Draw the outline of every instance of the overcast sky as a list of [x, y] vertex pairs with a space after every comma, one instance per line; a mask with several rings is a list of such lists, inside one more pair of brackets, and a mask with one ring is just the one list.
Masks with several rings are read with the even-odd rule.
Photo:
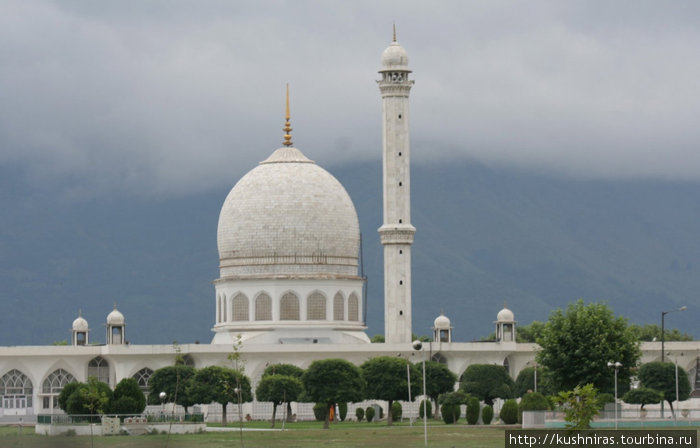
[[116, 1], [0, 1], [0, 165], [22, 168], [30, 185], [71, 190], [73, 194], [97, 194], [116, 190], [148, 195], [178, 195], [229, 185], [282, 144], [285, 82], [291, 83], [293, 141], [306, 155], [325, 166], [352, 160], [381, 158], [381, 99], [375, 81], [382, 51], [390, 43], [392, 22], [397, 24], [398, 40], [409, 54], [415, 85], [411, 95], [412, 155], [417, 162], [465, 155], [489, 163], [510, 163], [569, 175], [700, 180], [700, 2], [618, 1], [352, 1]]

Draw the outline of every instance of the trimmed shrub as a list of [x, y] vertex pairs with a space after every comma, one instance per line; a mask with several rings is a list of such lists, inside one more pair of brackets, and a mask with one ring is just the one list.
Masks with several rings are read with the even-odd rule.
[[391, 412], [393, 421], [400, 421], [402, 417], [402, 406], [400, 402], [394, 401], [392, 404]]
[[542, 394], [538, 392], [527, 392], [522, 398], [518, 406], [518, 422], [522, 422], [522, 411], [542, 411], [549, 410], [550, 408], [549, 400]]
[[466, 411], [466, 419], [469, 425], [475, 425], [478, 421], [479, 416], [480, 412], [480, 404], [478, 398], [474, 397], [470, 397], [467, 402]]
[[316, 420], [319, 421], [325, 421], [326, 417], [326, 413], [328, 412], [327, 405], [324, 403], [316, 403], [313, 408], [314, 415]]
[[355, 411], [355, 415], [356, 417], [358, 422], [360, 422], [364, 419], [365, 413], [364, 409], [360, 407], [357, 407]]
[[347, 414], [348, 409], [347, 404], [348, 403], [342, 402], [338, 404], [338, 416], [340, 420], [341, 421], [345, 421]]
[[490, 424], [493, 419], [494, 412], [492, 407], [488, 405], [487, 405], [481, 410], [483, 424], [488, 425]]
[[427, 400], [423, 400], [420, 404], [419, 411], [419, 415], [421, 419], [424, 417], [424, 410], [427, 406], [427, 417], [429, 418], [433, 418], [432, 405], [431, 401]]
[[461, 414], [460, 405], [458, 404], [444, 403], [440, 409], [443, 421], [447, 424], [452, 424], [456, 423], [459, 419]]
[[374, 408], [370, 406], [370, 407], [367, 408], [365, 412], [365, 416], [368, 422], [372, 422], [373, 421], [375, 416], [375, 412]]
[[518, 403], [513, 399], [508, 399], [504, 404], [500, 411], [499, 418], [506, 424], [513, 424], [517, 423], [518, 419]]

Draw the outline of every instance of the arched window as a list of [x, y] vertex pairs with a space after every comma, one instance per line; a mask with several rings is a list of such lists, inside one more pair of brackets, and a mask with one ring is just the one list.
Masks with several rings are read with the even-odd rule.
[[319, 292], [314, 292], [308, 296], [307, 301], [307, 320], [326, 320], [326, 299], [324, 295]]
[[281, 297], [280, 304], [280, 320], [300, 320], [300, 310], [299, 299], [294, 293], [288, 292]]
[[103, 382], [109, 385], [110, 383], [109, 363], [105, 359], [100, 356], [91, 359], [88, 365], [88, 377], [95, 377], [99, 381]]
[[32, 407], [33, 387], [31, 380], [25, 374], [18, 370], [12, 369], [0, 378], [0, 398], [3, 409], [23, 409]]
[[232, 305], [233, 321], [249, 321], [249, 304], [248, 299], [244, 294], [239, 293], [234, 297], [232, 301]]
[[348, 299], [348, 320], [356, 322], [359, 321], [359, 301], [357, 295], [353, 292]]
[[269, 295], [262, 293], [255, 299], [255, 321], [266, 320], [272, 320], [272, 301]]
[[44, 409], [58, 408], [58, 396], [64, 387], [68, 384], [76, 381], [74, 377], [68, 372], [62, 369], [57, 369], [48, 376], [44, 381], [42, 386], [43, 404]]
[[339, 292], [334, 296], [333, 309], [334, 320], [339, 321], [343, 321], [345, 316], [344, 307], [344, 299], [342, 294]]
[[131, 377], [136, 380], [140, 388], [144, 395], [148, 396], [148, 383], [151, 376], [154, 372], [153, 370], [147, 367], [142, 368]]
[[224, 294], [222, 297], [222, 312], [221, 321], [224, 322], [228, 321], [227, 308], [227, 304], [226, 297]]
[[217, 296], [216, 306], [217, 308], [217, 323], [220, 323], [222, 319], [221, 318], [222, 315], [221, 310], [221, 295]]

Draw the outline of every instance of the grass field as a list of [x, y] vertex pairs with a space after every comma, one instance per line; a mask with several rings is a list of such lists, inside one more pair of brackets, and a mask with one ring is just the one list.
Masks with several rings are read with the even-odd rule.
[[[398, 425], [390, 428], [381, 423], [373, 424], [351, 422], [335, 424], [328, 430], [322, 430], [322, 423], [312, 422], [286, 424], [286, 431], [243, 431], [243, 446], [249, 447], [291, 448], [298, 447], [397, 447], [404, 448], [424, 446], [423, 426]], [[20, 437], [17, 427], [2, 427], [0, 431], [0, 448], [70, 448], [96, 447], [125, 448], [167, 447], [174, 448], [196, 447], [208, 448], [241, 447], [240, 432], [210, 432], [202, 434], [168, 436], [163, 434], [153, 435], [96, 437], [91, 441], [91, 437], [49, 437], [35, 434], [32, 427], [24, 427]], [[465, 424], [449, 425], [435, 424], [428, 427], [429, 447], [504, 447], [504, 428], [469, 427]], [[257, 422], [246, 427], [255, 428], [269, 428], [269, 423]]]
[[[164, 434], [136, 436], [127, 436], [89, 437], [51, 437], [36, 435], [31, 427], [24, 427], [20, 436], [17, 427], [0, 427], [0, 447], [5, 448], [122, 448], [149, 448], [153, 447], [184, 448], [263, 447], [278, 448], [313, 447], [383, 447], [406, 448], [424, 446], [423, 429], [421, 425], [410, 426], [403, 424], [389, 428], [382, 423], [373, 424], [348, 422], [335, 424], [328, 430], [321, 429], [322, 424], [315, 422], [288, 423], [286, 431], [243, 431], [243, 445], [241, 445], [240, 431], [224, 432], [211, 432], [200, 434], [168, 436]], [[453, 425], [445, 425], [441, 423], [434, 423], [428, 426], [429, 447], [467, 447], [471, 448], [504, 447], [504, 427], [476, 427], [468, 426], [464, 423]], [[268, 429], [270, 424], [265, 422], [253, 422], [245, 425], [249, 428]]]

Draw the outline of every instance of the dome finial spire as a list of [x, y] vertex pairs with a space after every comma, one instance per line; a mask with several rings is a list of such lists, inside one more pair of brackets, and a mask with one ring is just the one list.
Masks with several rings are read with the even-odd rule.
[[394, 22], [393, 27], [393, 42], [397, 42], [396, 31], [396, 27]]
[[286, 103], [285, 126], [283, 129], [285, 132], [283, 145], [288, 147], [292, 146], [291, 136], [290, 132], [292, 131], [290, 124], [290, 115], [289, 92], [289, 85], [287, 82], [286, 89]]

